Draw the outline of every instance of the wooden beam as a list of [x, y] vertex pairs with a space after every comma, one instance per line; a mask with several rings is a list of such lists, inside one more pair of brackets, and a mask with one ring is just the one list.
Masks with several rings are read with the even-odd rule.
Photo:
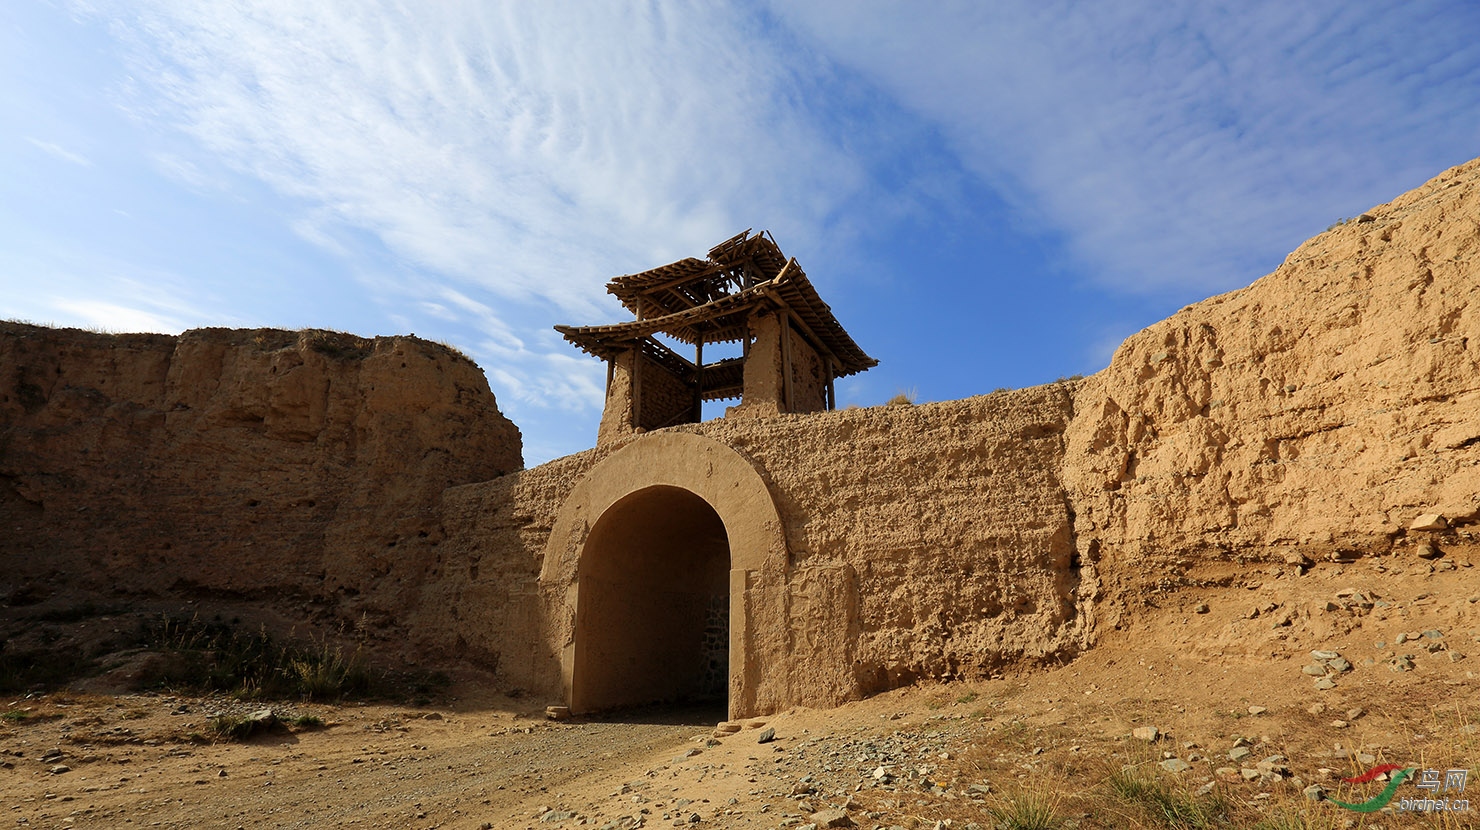
[[834, 360], [830, 355], [824, 359], [826, 378], [826, 407], [828, 411], [832, 411], [836, 409], [836, 401], [834, 383], [835, 374], [834, 367]]
[[695, 376], [694, 422], [702, 422], [703, 391], [703, 341], [701, 337], [696, 345]]
[[650, 286], [646, 286], [637, 290], [641, 293], [648, 294], [664, 290], [696, 280], [708, 279], [721, 270], [720, 266], [712, 264], [709, 268], [684, 277], [677, 278]]
[[[799, 331], [812, 348], [822, 355], [837, 359], [836, 354], [823, 345], [822, 341], [805, 322], [798, 317], [792, 315]], [[789, 310], [790, 306], [780, 296], [773, 296], [772, 301], [781, 304]]]

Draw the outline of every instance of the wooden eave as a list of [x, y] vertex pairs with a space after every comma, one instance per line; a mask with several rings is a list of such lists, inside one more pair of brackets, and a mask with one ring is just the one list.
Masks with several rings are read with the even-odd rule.
[[[736, 342], [748, 336], [748, 316], [761, 307], [788, 312], [800, 332], [831, 362], [834, 377], [850, 376], [878, 364], [858, 347], [822, 300], [795, 259], [786, 259], [768, 233], [751, 236], [749, 229], [710, 249], [708, 260], [689, 258], [637, 274], [617, 277], [608, 284], [608, 290], [639, 318], [627, 323], [586, 327], [556, 326], [566, 339], [594, 356], [609, 359], [660, 332], [688, 344]], [[707, 365], [705, 387], [710, 384]]]
[[623, 323], [581, 327], [558, 325], [554, 327], [569, 341], [590, 354], [607, 359], [628, 348], [636, 341], [660, 332], [688, 344], [740, 341], [745, 337], [749, 313], [768, 296], [773, 287], [770, 283], [723, 297], [708, 303], [658, 317], [649, 317]]

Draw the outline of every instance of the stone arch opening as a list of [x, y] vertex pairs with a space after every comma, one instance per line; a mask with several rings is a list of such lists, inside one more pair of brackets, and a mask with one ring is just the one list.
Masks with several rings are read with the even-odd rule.
[[730, 547], [722, 518], [703, 498], [681, 487], [658, 485], [641, 489], [617, 501], [601, 514], [586, 539], [577, 574], [579, 596], [575, 624], [575, 652], [571, 683], [571, 709], [580, 712], [593, 712], [647, 704], [726, 701], [729, 685]]
[[587, 619], [611, 619], [583, 610], [589, 598], [601, 604], [601, 565], [591, 565], [595, 579], [586, 579], [588, 555], [618, 562], [600, 552], [618, 549], [617, 539], [646, 522], [663, 522], [664, 534], [682, 535], [671, 523], [680, 519], [636, 518], [679, 512], [709, 516], [699, 505], [717, 515], [725, 536], [728, 554], [728, 712], [731, 719], [767, 714], [784, 699], [788, 667], [767, 662], [776, 650], [757, 638], [756, 612], [774, 617], [778, 603], [772, 592], [786, 571], [789, 559], [780, 515], [764, 480], [752, 463], [734, 449], [710, 438], [682, 432], [646, 434], [606, 457], [581, 476], [558, 513], [546, 545], [539, 579], [544, 637], [550, 653], [558, 657], [559, 683], [565, 703], [579, 713], [589, 702], [577, 688], [577, 663], [588, 669], [595, 656], [586, 652]]

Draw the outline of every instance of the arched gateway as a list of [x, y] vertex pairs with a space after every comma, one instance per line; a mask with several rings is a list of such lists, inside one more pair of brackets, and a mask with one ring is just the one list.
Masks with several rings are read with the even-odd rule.
[[787, 559], [781, 520], [766, 484], [752, 464], [729, 446], [695, 434], [644, 435], [600, 462], [580, 480], [558, 514], [545, 553], [540, 582], [549, 613], [551, 644], [560, 655], [564, 700], [577, 713], [664, 701], [726, 697], [731, 718], [750, 715], [760, 669], [751, 654], [745, 590], [758, 571], [784, 571]]

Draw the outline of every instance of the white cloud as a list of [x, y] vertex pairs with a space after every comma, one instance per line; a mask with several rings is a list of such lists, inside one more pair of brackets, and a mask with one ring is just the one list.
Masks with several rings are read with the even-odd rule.
[[51, 156], [60, 160], [83, 167], [91, 167], [93, 162], [84, 156], [66, 149], [54, 143], [42, 141], [28, 136], [26, 141]]
[[859, 161], [834, 146], [805, 100], [813, 80], [751, 12], [673, 0], [636, 5], [475, 2], [422, 3], [260, 0], [218, 5], [170, 0], [74, 0], [78, 12], [105, 21], [123, 47], [132, 76], [113, 91], [139, 124], [174, 126], [194, 140], [196, 157], [174, 142], [153, 164], [173, 179], [201, 191], [223, 167], [263, 182], [286, 199], [285, 227], [343, 262], [348, 272], [397, 327], [457, 342], [485, 368], [505, 410], [543, 448], [588, 446], [593, 435], [555, 436], [560, 426], [598, 413], [604, 397], [604, 367], [553, 335], [551, 324], [607, 321], [623, 314], [601, 288], [609, 277], [697, 254], [749, 225], [781, 227], [798, 243], [819, 236], [830, 215], [867, 181]]
[[51, 304], [52, 308], [69, 318], [80, 319], [87, 325], [111, 332], [145, 332], [178, 334], [186, 327], [180, 320], [159, 313], [155, 310], [128, 306], [104, 301], [63, 298], [54, 298]]
[[1411, 187], [1466, 156], [1452, 153], [1480, 131], [1480, 49], [1473, 10], [1407, 4], [1382, 8], [1312, 3], [1170, 4], [1149, 2], [1085, 3], [901, 4], [865, 0], [845, 3], [774, 4], [776, 13], [816, 40], [835, 60], [874, 80], [907, 107], [939, 123], [965, 165], [1012, 200], [1017, 211], [1064, 235], [1085, 269], [1111, 284], [1138, 289], [1192, 288], [1200, 292], [1245, 283], [1326, 223]]
[[53, 238], [41, 237], [40, 255], [17, 243], [0, 246], [0, 315], [51, 325], [92, 327], [112, 332], [178, 333], [186, 328], [203, 324], [230, 325], [241, 323], [235, 315], [225, 312], [208, 313], [202, 309], [220, 305], [220, 298], [170, 270], [91, 251], [84, 246], [69, 247]]
[[306, 4], [281, 0], [217, 4], [158, 1], [97, 4], [128, 44], [138, 79], [131, 111], [159, 111], [188, 131], [210, 152], [302, 203], [299, 233], [332, 249], [333, 224], [371, 233], [411, 265], [514, 300], [547, 299], [571, 316], [595, 319], [611, 308], [598, 294], [604, 277], [703, 250], [761, 217], [772, 224], [811, 229], [863, 179], [853, 162], [827, 148], [812, 129], [786, 55], [740, 14], [678, 2], [590, 5], [570, 10], [556, 4], [452, 2], [428, 4], [337, 2]]
[[159, 153], [152, 156], [153, 167], [163, 176], [188, 188], [199, 191], [210, 190], [224, 190], [224, 184], [203, 171], [193, 162], [176, 154]]

